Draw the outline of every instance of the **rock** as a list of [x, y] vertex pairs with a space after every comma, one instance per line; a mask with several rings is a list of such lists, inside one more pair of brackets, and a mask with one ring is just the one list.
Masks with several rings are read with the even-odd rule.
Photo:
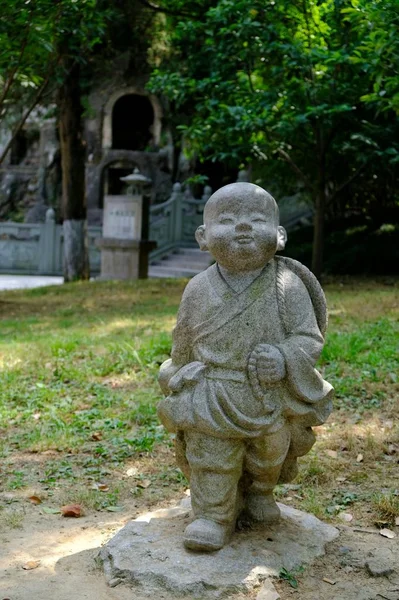
[[266, 580], [257, 596], [256, 595], [256, 600], [279, 600], [280, 596], [274, 586], [271, 580], [269, 579], [267, 580]]
[[394, 563], [395, 559], [391, 549], [380, 547], [382, 548], [374, 549], [368, 553], [368, 557], [364, 564], [365, 567], [370, 575], [374, 577], [379, 577], [388, 576], [394, 572], [394, 568], [392, 566]]
[[99, 551], [108, 583], [118, 579], [130, 585], [137, 586], [145, 593], [156, 595], [167, 591], [175, 597], [188, 596], [193, 599], [217, 598], [257, 590], [270, 577], [277, 577], [282, 568], [289, 570], [312, 561], [316, 557], [324, 554], [324, 545], [340, 535], [337, 529], [320, 521], [316, 517], [281, 504], [282, 520], [264, 529], [258, 528], [234, 534], [230, 543], [220, 551], [208, 554], [193, 553], [185, 549], [183, 543], [183, 531], [190, 521], [189, 498], [185, 498], [182, 505], [144, 515], [126, 525]]
[[114, 578], [108, 581], [108, 583], [109, 587], [113, 588], [118, 586], [123, 581], [119, 578]]

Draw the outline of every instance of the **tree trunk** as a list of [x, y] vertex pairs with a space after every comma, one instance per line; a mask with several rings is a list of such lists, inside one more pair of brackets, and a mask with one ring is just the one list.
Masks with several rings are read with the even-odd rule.
[[59, 126], [62, 173], [62, 201], [61, 210], [63, 222], [64, 244], [64, 275], [65, 281], [71, 281], [89, 278], [89, 269], [88, 256], [85, 185], [85, 151], [82, 136], [82, 108], [80, 94], [80, 66], [70, 58], [63, 58], [62, 63], [65, 73], [65, 79], [58, 92]]
[[323, 262], [324, 238], [324, 226], [325, 216], [326, 198], [324, 181], [320, 185], [315, 204], [314, 227], [313, 238], [312, 261], [312, 265], [311, 267], [312, 271], [319, 281], [321, 281]]

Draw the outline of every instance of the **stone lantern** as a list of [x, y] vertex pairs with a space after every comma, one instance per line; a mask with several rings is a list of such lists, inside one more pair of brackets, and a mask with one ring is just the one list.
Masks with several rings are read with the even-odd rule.
[[105, 195], [104, 204], [103, 236], [98, 243], [101, 249], [101, 279], [129, 279], [148, 278], [148, 256], [150, 251], [156, 247], [156, 242], [148, 241], [149, 223], [149, 202], [143, 198], [143, 190], [151, 181], [136, 168], [132, 174], [120, 179], [127, 184], [127, 189], [124, 195]]

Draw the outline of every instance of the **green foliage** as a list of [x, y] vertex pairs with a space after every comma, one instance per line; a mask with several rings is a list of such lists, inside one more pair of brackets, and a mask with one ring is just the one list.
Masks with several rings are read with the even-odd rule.
[[[62, 481], [78, 484], [83, 477], [90, 481], [100, 481], [109, 474], [109, 470], [130, 458], [151, 452], [155, 445], [169, 440], [156, 415], [156, 406], [161, 394], [156, 380], [159, 364], [169, 356], [171, 344], [171, 315], [176, 312], [183, 285], [148, 281], [139, 285], [91, 284], [87, 286], [74, 285], [27, 291], [20, 306], [21, 296], [14, 296], [2, 321], [0, 337], [0, 384], [2, 388], [0, 407], [0, 423], [7, 431], [0, 444], [0, 452], [4, 460], [13, 451], [50, 452], [54, 455], [39, 467], [38, 482], [52, 490]], [[21, 468], [6, 470], [7, 489], [15, 490], [29, 485], [29, 473]], [[116, 499], [94, 490], [85, 502], [96, 506], [115, 505]]]
[[[398, 328], [396, 322], [386, 319], [382, 319], [371, 323], [359, 323], [355, 331], [331, 331], [327, 337], [327, 342], [322, 354], [322, 358], [326, 365], [325, 371], [327, 379], [332, 381], [336, 390], [336, 407], [344, 409], [349, 407], [361, 414], [371, 409], [379, 408], [386, 396], [385, 387], [395, 382], [392, 376], [398, 371], [399, 367], [397, 348]], [[342, 364], [347, 365], [343, 371]]]
[[[45, 105], [54, 99], [54, 90], [59, 88], [72, 71], [72, 64], [87, 66], [94, 49], [104, 42], [108, 23], [113, 19], [114, 9], [104, 6], [100, 0], [39, 0], [0, 0], [0, 45], [2, 49], [0, 55], [0, 120], [5, 120], [14, 137], [22, 127], [37, 104]], [[1, 163], [10, 147], [10, 141], [2, 151], [0, 158]], [[50, 96], [45, 96], [51, 86]]]
[[[131, 283], [97, 282], [2, 294], [0, 301], [7, 299], [7, 312], [1, 321], [0, 344], [0, 425], [3, 432], [0, 451], [4, 462], [12, 452], [53, 453], [38, 467], [40, 484], [55, 489], [60, 481], [78, 483], [83, 476], [89, 481], [99, 481], [128, 459], [152, 452], [157, 444], [170, 444], [170, 439], [157, 419], [156, 408], [161, 394], [156, 380], [159, 365], [170, 353], [172, 328], [184, 283], [150, 280]], [[343, 318], [332, 310], [329, 332], [321, 363], [326, 378], [335, 386], [337, 394], [336, 409], [362, 414], [383, 404], [389, 396], [389, 388], [398, 369], [397, 344], [397, 323], [388, 316], [382, 319], [369, 314], [373, 299], [377, 306], [394, 305], [396, 289], [387, 287], [378, 292], [359, 290], [355, 316]], [[301, 480], [311, 487], [322, 484], [326, 473], [324, 466], [315, 456]], [[22, 467], [6, 469], [7, 489], [19, 489], [29, 485], [29, 470]], [[338, 294], [328, 293], [330, 307], [346, 302], [355, 292], [339, 288]], [[160, 476], [162, 480], [179, 481], [180, 475], [175, 471]], [[107, 499], [96, 492], [92, 499], [102, 503]], [[367, 316], [358, 315], [359, 306], [366, 307]], [[308, 494], [307, 501], [316, 507], [318, 501]], [[63, 324], [66, 316], [70, 322], [67, 329]]]
[[350, 506], [354, 504], [359, 499], [357, 494], [350, 491], [341, 490], [332, 497], [334, 504], [326, 507], [325, 512], [331, 515], [337, 514], [345, 510]]
[[[171, 449], [172, 440], [157, 420], [156, 408], [161, 395], [156, 379], [158, 364], [170, 354], [172, 330], [185, 281], [142, 280], [137, 282], [95, 282], [0, 293], [0, 313], [0, 416], [3, 487], [8, 497], [5, 503], [24, 502], [33, 493], [43, 501], [39, 509], [45, 516], [58, 515], [63, 504], [77, 503], [87, 510], [121, 511], [123, 506], [134, 511], [129, 502], [163, 500], [176, 490], [180, 494], [187, 483], [175, 464]], [[373, 524], [376, 515], [393, 525], [398, 514], [395, 450], [398, 441], [397, 412], [398, 371], [397, 286], [345, 280], [326, 287], [330, 318], [327, 342], [318, 367], [337, 392], [332, 418], [318, 432], [318, 441], [308, 456], [301, 459], [300, 475], [294, 484], [279, 486], [278, 494], [281, 500], [324, 519], [334, 520], [343, 511], [353, 513], [356, 523], [363, 524], [361, 515], [368, 515], [365, 525]], [[0, 510], [0, 527], [21, 523], [17, 513]], [[287, 570], [285, 580], [295, 585], [299, 573]], [[324, 450], [335, 448], [339, 456], [331, 459]], [[389, 429], [381, 428], [386, 421], [392, 421]], [[365, 463], [355, 460], [360, 451]]]
[[396, 520], [399, 516], [399, 490], [396, 489], [385, 493], [376, 493], [372, 499], [373, 504], [377, 511], [380, 518], [385, 520], [391, 525], [396, 525]]
[[321, 222], [325, 213], [343, 217], [349, 211], [366, 212], [395, 204], [398, 200], [395, 170], [399, 157], [397, 109], [398, 77], [397, 13], [394, 2], [359, 0], [351, 2], [318, 0], [266, 2], [259, 0], [220, 0], [213, 2], [202, 1], [190, 4], [193, 17], [171, 19], [168, 51], [162, 64], [154, 70], [150, 84], [151, 91], [166, 96], [175, 111], [185, 114], [182, 129], [185, 135], [187, 151], [202, 158], [222, 161], [236, 167], [242, 163], [258, 163], [259, 182], [282, 189], [284, 194], [296, 191], [299, 181], [303, 191], [314, 204]]
[[[331, 222], [326, 225], [324, 272], [330, 274], [394, 275], [397, 271], [397, 267], [399, 260], [399, 226], [393, 223], [383, 223], [380, 227], [379, 222], [387, 213], [382, 209], [379, 215], [373, 213], [373, 218], [358, 218], [354, 221], [349, 218]], [[308, 226], [289, 233], [288, 242], [283, 254], [310, 266], [312, 250], [312, 228]]]
[[[189, 101], [194, 103], [190, 125], [185, 128], [192, 149], [204, 156], [237, 162], [259, 158], [266, 161], [279, 150], [290, 153], [300, 166], [305, 161], [303, 174], [312, 182], [316, 177], [309, 177], [315, 156], [298, 158], [303, 146], [327, 153], [336, 135], [343, 132], [348, 145], [342, 155], [355, 151], [359, 153], [376, 144], [370, 136], [362, 133], [359, 101], [367, 86], [370, 90], [376, 76], [370, 65], [367, 73], [354, 59], [364, 47], [365, 42], [361, 28], [363, 21], [356, 20], [357, 28], [350, 24], [351, 9], [342, 10], [340, 2], [274, 2], [222, 0], [216, 3], [195, 2], [202, 15], [174, 21], [170, 39], [170, 48], [163, 66], [154, 70], [150, 88], [166, 96], [178, 108], [184, 108]], [[372, 2], [375, 11], [389, 20], [389, 12], [381, 7], [384, 2]], [[387, 41], [381, 52], [389, 50]], [[392, 21], [390, 32], [395, 29]], [[306, 138], [301, 144], [300, 136]]]
[[399, 115], [399, 39], [398, 34], [399, 18], [398, 3], [394, 0], [352, 0], [350, 7], [343, 8], [342, 13], [346, 15], [347, 21], [357, 33], [361, 42], [357, 47], [351, 58], [353, 63], [360, 66], [365, 73], [370, 74], [373, 86], [369, 92], [360, 97], [363, 102], [375, 104], [381, 110], [393, 109]]
[[291, 571], [285, 568], [282, 568], [279, 573], [279, 578], [282, 580], [287, 582], [292, 588], [297, 589], [298, 587], [298, 580], [297, 578], [299, 574], [303, 573], [304, 569], [305, 568], [301, 566], [291, 570]]

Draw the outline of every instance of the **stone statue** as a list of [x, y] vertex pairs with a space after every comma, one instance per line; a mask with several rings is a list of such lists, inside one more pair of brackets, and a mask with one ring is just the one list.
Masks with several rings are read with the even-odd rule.
[[176, 453], [178, 464], [190, 481], [192, 506], [195, 519], [185, 530], [184, 545], [191, 550], [214, 551], [224, 547], [238, 521], [268, 524], [278, 520], [280, 512], [272, 493], [277, 483], [290, 482], [297, 475], [297, 458], [310, 450], [315, 440], [312, 426], [322, 424], [331, 412], [332, 386], [324, 380], [314, 366], [322, 350], [327, 319], [325, 299], [321, 287], [307, 268], [292, 259], [274, 256], [285, 247], [286, 232], [279, 224], [278, 207], [273, 197], [259, 186], [242, 182], [225, 186], [214, 193], [204, 207], [204, 224], [197, 229], [196, 238], [202, 250], [209, 250], [216, 262], [189, 282], [183, 295], [174, 332], [171, 358], [161, 365], [159, 381], [166, 396], [159, 405], [158, 415], [168, 430], [176, 433]]

